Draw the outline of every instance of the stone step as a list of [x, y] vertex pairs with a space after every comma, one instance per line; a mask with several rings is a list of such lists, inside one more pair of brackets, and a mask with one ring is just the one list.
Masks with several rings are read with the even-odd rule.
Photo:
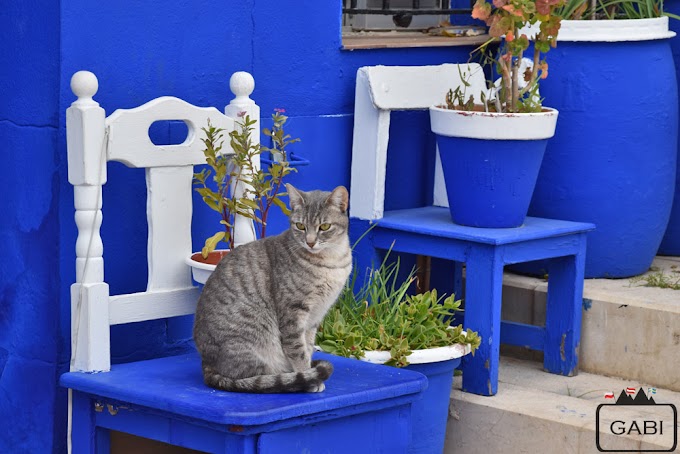
[[[680, 409], [680, 393], [658, 388], [655, 394], [650, 393], [648, 384], [585, 373], [570, 378], [543, 372], [540, 362], [501, 357], [498, 394], [490, 398], [462, 392], [460, 377], [456, 377], [451, 396], [451, 415], [448, 423], [445, 453], [486, 454], [498, 453], [517, 454], [555, 453], [566, 454], [598, 453], [596, 434], [600, 436], [600, 448], [617, 451], [628, 450], [669, 450], [677, 440], [678, 424], [673, 418], [672, 405]], [[615, 405], [614, 400], [628, 387], [642, 388], [658, 405]], [[596, 414], [601, 404], [607, 404], [600, 408], [599, 430], [596, 429]], [[605, 399], [605, 393], [615, 393], [615, 399]], [[648, 421], [646, 436], [644, 432], [644, 421]], [[623, 429], [631, 434], [617, 435]], [[638, 427], [642, 433], [638, 435], [634, 427]], [[651, 427], [657, 427], [654, 435]]]
[[[587, 279], [584, 284], [584, 294], [581, 345], [580, 352], [580, 370], [597, 374], [621, 377], [680, 392], [680, 290], [643, 286], [644, 282], [634, 279]], [[504, 278], [503, 301], [503, 319], [543, 326], [545, 319], [547, 280], [524, 276], [506, 272]], [[672, 279], [680, 280], [680, 257], [657, 257], [649, 274], [661, 271]], [[505, 353], [517, 353], [515, 349], [503, 349]]]

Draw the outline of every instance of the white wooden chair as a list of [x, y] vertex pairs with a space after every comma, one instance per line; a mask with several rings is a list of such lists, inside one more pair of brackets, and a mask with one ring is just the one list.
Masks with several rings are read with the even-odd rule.
[[[332, 358], [336, 370], [323, 394], [282, 396], [237, 394], [213, 390], [203, 384], [200, 360], [196, 353], [111, 366], [109, 329], [112, 325], [193, 314], [200, 290], [192, 284], [190, 267], [184, 262], [191, 252], [192, 185], [193, 165], [205, 163], [199, 129], [209, 121], [227, 132], [234, 130], [236, 117], [243, 112], [259, 120], [259, 108], [249, 97], [255, 86], [251, 75], [242, 71], [231, 76], [230, 87], [235, 96], [223, 113], [214, 108], [197, 107], [175, 97], [159, 97], [137, 108], [117, 110], [108, 116], [93, 98], [99, 86], [95, 75], [81, 70], [71, 79], [71, 87], [78, 99], [67, 109], [68, 181], [73, 185], [78, 233], [76, 248], [76, 280], [71, 289], [72, 356], [70, 372], [61, 376], [61, 384], [70, 390], [72, 452], [80, 453], [108, 452], [108, 430], [116, 430], [208, 452], [278, 452], [279, 446], [300, 446], [302, 436], [306, 447], [320, 444], [322, 439], [348, 431], [356, 437], [341, 435], [347, 441], [337, 444], [335, 453], [356, 451], [365, 437], [386, 441], [379, 447], [387, 452], [403, 452], [408, 441], [408, 415], [411, 403], [426, 384], [421, 374], [406, 373], [348, 359]], [[100, 227], [102, 223], [102, 186], [106, 181], [107, 161], [120, 161], [128, 166], [146, 168], [148, 240], [148, 284], [146, 292], [111, 296], [104, 275], [104, 258]], [[184, 120], [190, 129], [184, 144], [156, 147], [148, 137], [149, 125], [160, 120]], [[236, 220], [235, 243], [240, 244], [256, 239], [251, 221], [244, 217]], [[252, 140], [259, 142], [259, 123]], [[337, 422], [349, 419], [356, 422], [355, 426]], [[232, 154], [226, 139], [224, 151]]]
[[[161, 97], [133, 109], [118, 109], [107, 118], [103, 109], [92, 99], [98, 88], [98, 82], [93, 73], [81, 71], [72, 76], [71, 87], [78, 98], [67, 111], [67, 133], [69, 182], [73, 185], [78, 233], [76, 248], [76, 282], [71, 288], [72, 311], [72, 371], [106, 371], [110, 370], [109, 326], [114, 325], [190, 314], [194, 312], [199, 290], [192, 284], [190, 269], [184, 262], [191, 252], [191, 229], [192, 207], [191, 190], [194, 165], [205, 164], [200, 129], [210, 120], [214, 126], [225, 130], [225, 134], [234, 129], [236, 116], [242, 111], [259, 120], [259, 108], [249, 97], [254, 87], [253, 76], [244, 72], [235, 73], [230, 80], [230, 87], [236, 96], [226, 108], [224, 114], [214, 108], [197, 107], [175, 97]], [[106, 183], [106, 165], [107, 161], [120, 161], [129, 167], [146, 168], [148, 238], [148, 284], [146, 292], [111, 296], [104, 280], [103, 246], [99, 231], [102, 221], [102, 185]], [[150, 125], [159, 120], [185, 120], [189, 130], [185, 142], [178, 145], [155, 146], [150, 140], [148, 132]], [[236, 221], [236, 243], [241, 244], [256, 239], [251, 220], [239, 217]], [[253, 141], [259, 144], [259, 122], [253, 135]], [[233, 154], [226, 139], [224, 152]]]

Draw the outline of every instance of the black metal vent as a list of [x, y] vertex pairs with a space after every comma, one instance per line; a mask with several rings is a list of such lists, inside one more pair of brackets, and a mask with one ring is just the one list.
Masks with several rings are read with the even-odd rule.
[[[426, 1], [416, 0], [405, 1], [393, 0], [345, 0], [343, 10], [343, 14], [347, 15], [392, 16], [392, 21], [397, 28], [406, 28], [410, 26], [414, 16], [446, 16], [458, 14], [470, 15], [475, 0], [470, 0], [470, 4], [469, 8], [451, 8], [451, 0]], [[410, 3], [409, 7], [404, 6]]]

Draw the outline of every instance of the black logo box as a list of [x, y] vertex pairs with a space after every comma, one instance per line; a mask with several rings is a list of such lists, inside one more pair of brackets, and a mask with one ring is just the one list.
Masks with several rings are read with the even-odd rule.
[[[597, 407], [596, 414], [596, 444], [598, 451], [603, 452], [674, 452], [678, 445], [678, 415], [677, 408], [672, 404], [656, 404], [648, 405], [657, 409], [668, 408], [669, 412], [667, 416], [672, 415], [672, 418], [667, 418], [663, 419], [664, 423], [664, 431], [672, 433], [673, 441], [673, 445], [668, 449], [651, 449], [642, 451], [638, 449], [627, 450], [615, 449], [606, 449], [601, 446], [600, 433], [600, 413], [602, 408], [607, 407], [613, 407], [619, 409], [629, 409], [640, 408], [640, 406], [624, 405], [619, 405], [613, 404], [601, 404]], [[625, 436], [611, 433], [611, 436]], [[644, 434], [638, 437], [644, 441]], [[624, 421], [624, 423], [632, 423], [632, 421]], [[608, 428], [605, 428], [604, 432], [608, 432]], [[646, 405], [641, 407], [648, 407]]]

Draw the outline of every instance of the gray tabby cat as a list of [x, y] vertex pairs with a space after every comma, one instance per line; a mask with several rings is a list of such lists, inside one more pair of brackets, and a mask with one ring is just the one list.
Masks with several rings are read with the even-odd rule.
[[194, 338], [201, 357], [205, 384], [226, 391], [263, 393], [320, 392], [325, 389], [324, 381], [332, 374], [333, 365], [326, 361], [311, 361], [315, 336], [318, 326], [339, 295], [351, 271], [352, 260], [348, 236], [348, 192], [342, 185], [329, 193], [320, 191], [302, 192], [287, 184], [291, 207], [290, 229], [279, 235], [241, 245], [225, 256], [207, 281], [198, 302], [194, 326]]

